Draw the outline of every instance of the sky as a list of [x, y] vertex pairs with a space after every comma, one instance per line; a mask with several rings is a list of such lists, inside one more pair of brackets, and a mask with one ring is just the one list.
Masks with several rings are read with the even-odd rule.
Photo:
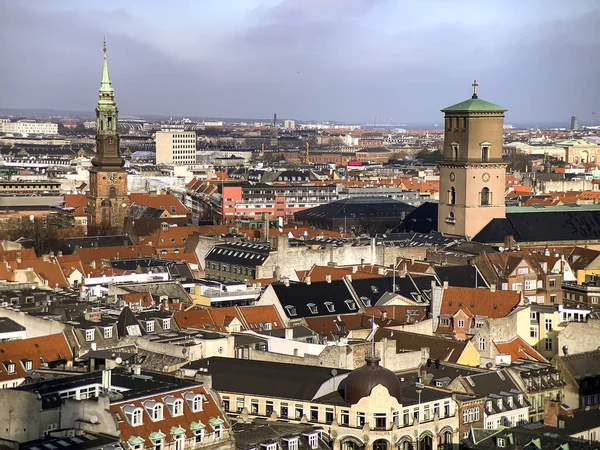
[[146, 114], [215, 118], [268, 118], [276, 112], [279, 118], [401, 124], [435, 123], [441, 121], [440, 109], [471, 97], [473, 80], [477, 78], [479, 97], [508, 108], [506, 123], [568, 123], [572, 114], [583, 124], [591, 123], [593, 111], [598, 111], [596, 122], [600, 121], [600, 3], [596, 0], [209, 0], [105, 0], [101, 2], [74, 0], [0, 0], [0, 108], [50, 109], [94, 112], [102, 66], [102, 41], [106, 37], [110, 71], [121, 114]]

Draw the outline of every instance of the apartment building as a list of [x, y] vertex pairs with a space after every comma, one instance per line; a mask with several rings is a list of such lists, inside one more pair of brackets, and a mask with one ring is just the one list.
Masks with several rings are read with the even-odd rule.
[[58, 134], [58, 123], [49, 123], [30, 121], [6, 122], [2, 122], [0, 122], [0, 132], [7, 133], [32, 134], [49, 134], [53, 135]]
[[196, 163], [196, 135], [194, 131], [174, 130], [165, 130], [156, 132], [156, 164], [188, 165]]

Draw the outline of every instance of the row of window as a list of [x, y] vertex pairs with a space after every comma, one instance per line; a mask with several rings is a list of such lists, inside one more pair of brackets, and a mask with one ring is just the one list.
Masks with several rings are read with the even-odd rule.
[[[479, 194], [479, 204], [482, 206], [488, 206], [492, 204], [492, 194], [489, 188], [484, 187]], [[451, 187], [451, 188], [448, 192], [448, 203], [451, 205], [456, 205], [456, 191], [455, 187]], [[451, 218], [454, 218], [454, 216], [451, 212]]]
[[[103, 330], [103, 335], [104, 339], [111, 339], [113, 336], [113, 326], [107, 327], [101, 327]], [[95, 340], [95, 329], [85, 329], [85, 335], [86, 341], [91, 342]], [[161, 325], [164, 331], [171, 329], [171, 318], [165, 318], [163, 319], [158, 319], [161, 321]], [[155, 328], [154, 326], [155, 324], [154, 320], [144, 321], [146, 332], [154, 332]], [[136, 332], [132, 334], [137, 334]]]
[[[143, 411], [146, 410], [147, 414], [152, 421], [159, 421], [164, 420], [164, 404], [153, 400], [148, 400], [143, 403], [144, 408], [132, 404], [123, 406], [122, 409], [130, 425], [135, 426], [143, 425]], [[172, 395], [166, 396], [163, 400], [169, 411], [171, 417], [176, 417], [184, 414], [184, 399], [193, 413], [202, 411], [203, 407], [203, 402], [207, 399], [201, 394], [190, 392], [183, 394], [183, 398], [178, 398]]]

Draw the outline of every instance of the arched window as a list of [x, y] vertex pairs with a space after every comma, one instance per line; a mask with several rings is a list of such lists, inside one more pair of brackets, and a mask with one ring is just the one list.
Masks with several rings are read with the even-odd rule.
[[452, 152], [452, 156], [453, 160], [457, 161], [458, 160], [459, 144], [457, 143], [453, 143], [451, 144]]
[[448, 201], [450, 205], [455, 205], [456, 203], [456, 191], [455, 187], [451, 187], [451, 188], [448, 192], [449, 196]]
[[486, 205], [490, 205], [491, 201], [491, 196], [489, 188], [486, 187], [482, 189], [481, 194], [481, 205], [486, 206]]
[[117, 196], [117, 192], [115, 187], [110, 187], [109, 192], [109, 197], [111, 198], [115, 198]]

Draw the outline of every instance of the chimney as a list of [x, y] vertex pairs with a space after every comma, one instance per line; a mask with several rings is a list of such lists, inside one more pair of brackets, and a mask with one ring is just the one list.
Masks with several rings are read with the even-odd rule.
[[269, 213], [264, 213], [263, 216], [263, 227], [262, 231], [263, 237], [263, 241], [268, 242], [269, 242]]
[[330, 274], [327, 274], [326, 277], [326, 281], [327, 283], [331, 283], [332, 279]]
[[63, 256], [63, 252], [62, 251], [58, 251], [57, 254], [58, 257], [62, 257]]
[[506, 235], [504, 239], [504, 247], [506, 250], [510, 250], [516, 247], [516, 242], [513, 235]]
[[283, 282], [286, 287], [289, 287], [290, 283], [289, 284], [289, 280], [290, 279], [286, 278], [282, 280], [284, 281]]
[[347, 281], [351, 283], [352, 281], [352, 275], [348, 274], [349, 275], [345, 275], [345, 277], [347, 280]]
[[352, 266], [352, 273], [356, 273], [358, 271], [358, 267], [356, 266]]
[[546, 398], [544, 401], [544, 410], [543, 423], [547, 426], [558, 427], [559, 403]]
[[275, 274], [274, 274], [276, 279], [279, 280], [281, 279], [281, 270], [280, 266], [276, 266], [275, 270]]
[[106, 391], [110, 390], [111, 389], [112, 381], [112, 371], [109, 369], [107, 369], [102, 371], [102, 389]]
[[312, 284], [311, 283], [311, 278], [310, 276], [306, 276], [305, 279], [305, 283], [308, 285]]
[[448, 289], [449, 286], [448, 281], [443, 281], [443, 289]]
[[491, 284], [490, 287], [490, 292], [496, 292], [496, 284]]

